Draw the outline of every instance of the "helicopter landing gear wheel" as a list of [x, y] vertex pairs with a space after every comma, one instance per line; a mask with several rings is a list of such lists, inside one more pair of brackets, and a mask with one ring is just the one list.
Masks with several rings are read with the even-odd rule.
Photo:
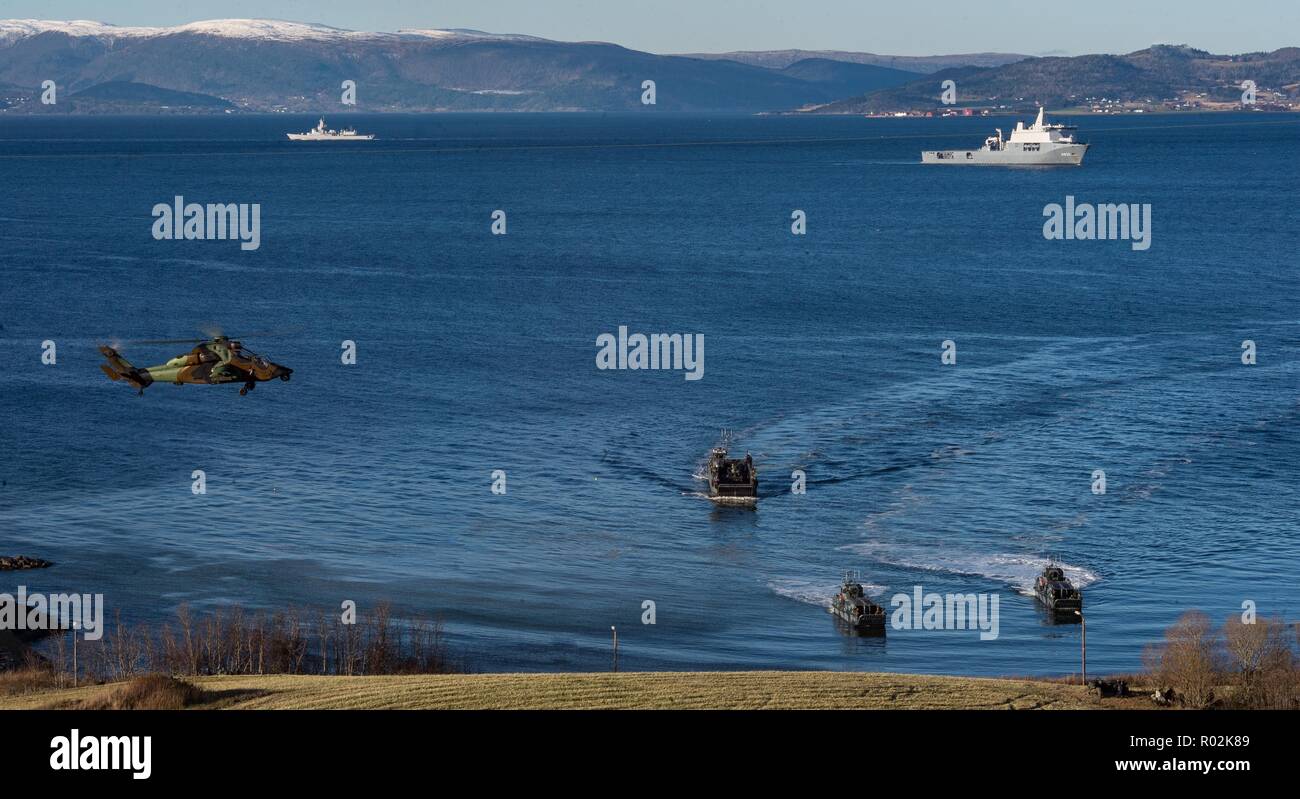
[[252, 381], [244, 385], [239, 391], [240, 396], [246, 396], [250, 390], [255, 389], [255, 385]]

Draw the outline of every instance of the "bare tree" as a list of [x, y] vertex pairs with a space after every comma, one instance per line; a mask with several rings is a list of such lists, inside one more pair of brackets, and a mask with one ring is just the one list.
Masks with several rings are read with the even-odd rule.
[[1282, 645], [1281, 630], [1280, 625], [1270, 620], [1259, 620], [1249, 623], [1244, 622], [1238, 615], [1231, 615], [1227, 620], [1224, 627], [1224, 637], [1225, 649], [1229, 657], [1228, 665], [1237, 669], [1244, 684], [1249, 685], [1254, 681], [1266, 659]]
[[183, 603], [176, 610], [181, 633], [181, 643], [185, 660], [185, 674], [194, 675], [199, 673], [199, 657], [198, 642], [194, 634], [193, 625], [193, 619], [187, 605]]
[[1216, 649], [1217, 637], [1207, 616], [1200, 611], [1192, 610], [1183, 614], [1165, 633], [1165, 642], [1160, 652], [1158, 674], [1161, 682], [1172, 687], [1180, 693], [1185, 704], [1195, 707], [1204, 707], [1214, 699], [1214, 687], [1219, 681], [1222, 670]]
[[[445, 673], [464, 670], [464, 664], [453, 664], [446, 651], [441, 620], [395, 619], [388, 603], [380, 603], [351, 625], [323, 612], [293, 608], [268, 614], [261, 611], [246, 614], [239, 606], [195, 615], [183, 604], [176, 609], [177, 629], [165, 622], [159, 628], [124, 623], [119, 615], [100, 641], [86, 641], [79, 651], [79, 669], [88, 679], [117, 681], [148, 673], [168, 675], [306, 673], [353, 675], [375, 674]], [[68, 638], [62, 635], [51, 642], [53, 670], [59, 679], [71, 678], [72, 668]]]
[[1297, 672], [1296, 661], [1287, 632], [1288, 625], [1279, 618], [1261, 619], [1249, 624], [1242, 622], [1238, 616], [1231, 616], [1225, 625], [1225, 647], [1231, 665], [1236, 668], [1239, 683], [1233, 704], [1243, 707], [1281, 709], [1293, 708], [1300, 697], [1300, 676]]

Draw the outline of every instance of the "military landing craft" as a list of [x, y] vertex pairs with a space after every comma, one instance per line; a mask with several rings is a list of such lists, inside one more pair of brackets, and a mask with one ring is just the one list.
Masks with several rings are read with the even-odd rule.
[[846, 572], [840, 590], [832, 599], [828, 607], [829, 612], [845, 623], [856, 633], [872, 633], [883, 634], [885, 627], [885, 610], [867, 597], [857, 572]]
[[112, 381], [124, 380], [142, 396], [144, 388], [155, 382], [206, 384], [244, 383], [238, 393], [245, 396], [257, 383], [277, 378], [288, 382], [293, 371], [243, 347], [241, 342], [222, 335], [209, 339], [158, 340], [134, 342], [140, 344], [168, 344], [193, 343], [197, 345], [189, 352], [173, 358], [158, 366], [135, 367], [111, 346], [98, 347], [107, 360], [99, 366]]
[[1056, 618], [1068, 620], [1082, 612], [1082, 594], [1065, 575], [1063, 568], [1050, 561], [1036, 580], [1034, 586], [1034, 593], [1039, 600]]
[[748, 452], [743, 460], [728, 458], [728, 451], [723, 445], [711, 449], [706, 474], [709, 485], [709, 497], [716, 502], [727, 504], [756, 504], [758, 482], [756, 469], [751, 456]]

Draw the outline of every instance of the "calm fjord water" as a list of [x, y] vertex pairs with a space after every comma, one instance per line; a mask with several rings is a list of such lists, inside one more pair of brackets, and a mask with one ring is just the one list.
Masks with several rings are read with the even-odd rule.
[[[478, 670], [607, 669], [609, 625], [619, 625], [624, 669], [813, 668], [984, 674], [1068, 673], [1077, 669], [1078, 627], [1049, 625], [1025, 590], [1049, 553], [1086, 584], [1091, 669], [1137, 669], [1143, 646], [1188, 607], [1222, 619], [1253, 599], [1262, 614], [1300, 614], [1300, 284], [1294, 202], [1300, 179], [1300, 120], [1260, 114], [1079, 119], [1091, 149], [1083, 168], [1051, 171], [921, 167], [921, 148], [974, 146], [1005, 119], [892, 120], [675, 116], [504, 115], [339, 117], [381, 137], [371, 144], [301, 145], [282, 140], [314, 118], [0, 118], [0, 344], [0, 551], [52, 558], [55, 569], [5, 576], [34, 590], [99, 592], [128, 619], [168, 618], [177, 604], [326, 607], [391, 599], [402, 612], [444, 616], [453, 643]], [[287, 329], [292, 335], [245, 340], [296, 374], [239, 398], [235, 387], [153, 386], [142, 399], [100, 374], [95, 344], [116, 339], [188, 337], [213, 320], [231, 334]], [[876, 592], [998, 592], [1001, 635], [983, 643], [974, 632], [890, 632], [885, 640], [844, 637], [823, 607], [843, 569], [857, 567]], [[154, 241], [149, 209], [178, 195], [189, 201], [261, 203], [261, 249], [244, 253], [235, 242]], [[618, 329], [705, 334], [705, 379], [689, 383], [680, 372], [598, 372], [595, 337]], [[1072, 194], [1081, 202], [1151, 203], [1153, 245], [1043, 239], [1043, 206]], [[724, 426], [759, 463], [763, 497], [756, 511], [713, 507], [692, 475]], [[185, 347], [122, 347], [136, 366], [160, 362]], [[808, 494], [789, 494], [791, 470], [807, 470]], [[58, 366], [40, 365], [42, 340], [58, 342]], [[807, 211], [808, 235], [790, 235], [791, 210]], [[340, 365], [341, 340], [357, 341], [358, 364]], [[492, 470], [507, 470], [508, 495], [488, 491]], [[957, 341], [958, 365], [940, 365], [942, 340]], [[507, 210], [508, 235], [490, 235], [490, 214]], [[1258, 365], [1240, 364], [1242, 340], [1258, 342]], [[193, 469], [207, 471], [207, 496], [190, 494]], [[1107, 471], [1108, 493], [1090, 492], [1092, 470]], [[642, 601], [657, 603], [657, 624], [641, 625]]]

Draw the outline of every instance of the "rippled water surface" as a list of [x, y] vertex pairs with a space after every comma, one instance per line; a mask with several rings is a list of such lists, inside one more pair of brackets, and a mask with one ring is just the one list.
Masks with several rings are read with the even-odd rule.
[[[1221, 620], [1251, 599], [1263, 614], [1300, 614], [1300, 241], [1293, 204], [1300, 177], [1300, 124], [1294, 116], [1253, 114], [1078, 120], [1092, 148], [1082, 169], [971, 170], [918, 165], [921, 148], [973, 146], [1005, 120], [892, 120], [659, 116], [495, 115], [344, 117], [380, 140], [332, 147], [283, 142], [284, 131], [310, 128], [309, 118], [0, 118], [0, 275], [0, 446], [0, 553], [46, 556], [58, 566], [20, 576], [29, 589], [100, 592], [129, 619], [164, 619], [178, 604], [336, 607], [341, 600], [392, 601], [405, 613], [443, 616], [453, 643], [477, 670], [607, 669], [609, 626], [619, 626], [624, 669], [815, 668], [986, 674], [1066, 674], [1077, 668], [1079, 627], [1050, 625], [1026, 590], [1049, 555], [1085, 586], [1090, 668], [1129, 671], [1179, 612], [1195, 606]], [[153, 385], [142, 399], [98, 372], [97, 342], [191, 336], [212, 321], [296, 373], [239, 398], [234, 387]], [[890, 631], [885, 640], [845, 637], [823, 607], [847, 568], [883, 599], [915, 590], [999, 595], [999, 638], [983, 642], [971, 631]], [[154, 241], [149, 209], [178, 195], [195, 202], [260, 202], [262, 247], [246, 253], [235, 242]], [[1120, 241], [1045, 241], [1042, 208], [1069, 195], [1081, 202], [1151, 203], [1155, 229], [1147, 252]], [[705, 374], [597, 371], [595, 338], [622, 325], [634, 331], [705, 334]], [[763, 494], [756, 510], [713, 507], [693, 476], [722, 427], [759, 463]], [[159, 363], [186, 347], [121, 345], [136, 365]], [[790, 235], [791, 210], [807, 211], [808, 235]], [[40, 365], [40, 342], [57, 341], [58, 365]], [[490, 235], [490, 214], [507, 210], [508, 235]], [[342, 340], [357, 342], [358, 364], [340, 365]], [[1241, 365], [1242, 340], [1257, 342], [1258, 365]], [[494, 469], [508, 473], [505, 497], [488, 490]], [[958, 364], [940, 365], [943, 340], [956, 341]], [[789, 493], [793, 470], [807, 472], [807, 495]], [[207, 472], [207, 495], [190, 493], [192, 470]], [[1107, 493], [1090, 491], [1093, 470], [1106, 470]], [[641, 624], [643, 601], [656, 602], [656, 625]]]

